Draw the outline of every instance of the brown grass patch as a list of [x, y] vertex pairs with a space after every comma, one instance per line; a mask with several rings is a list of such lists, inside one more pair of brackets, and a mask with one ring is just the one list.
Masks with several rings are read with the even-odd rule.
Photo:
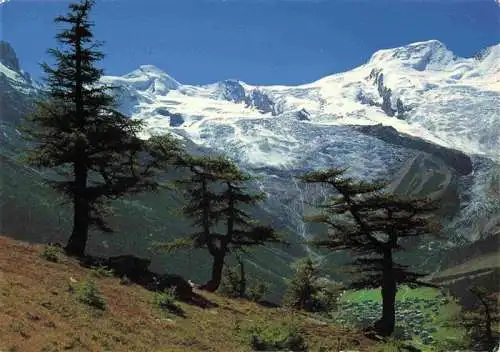
[[334, 325], [321, 324], [306, 314], [299, 314], [277, 308], [266, 308], [248, 301], [229, 299], [217, 295], [196, 291], [205, 298], [216, 304], [215, 308], [203, 308], [183, 303], [178, 304], [185, 314], [185, 318], [157, 310], [152, 303], [152, 293], [137, 285], [120, 285], [118, 278], [93, 278], [108, 307], [103, 312], [80, 303], [71, 291], [71, 283], [89, 278], [89, 270], [82, 267], [74, 260], [61, 255], [60, 263], [49, 262], [40, 257], [43, 246], [19, 242], [0, 236], [0, 351], [97, 351], [250, 351], [249, 345], [244, 337], [238, 335], [237, 326], [283, 321], [293, 322], [301, 328], [311, 350], [337, 351], [338, 348], [365, 351], [373, 350], [374, 344], [357, 332], [344, 330]]

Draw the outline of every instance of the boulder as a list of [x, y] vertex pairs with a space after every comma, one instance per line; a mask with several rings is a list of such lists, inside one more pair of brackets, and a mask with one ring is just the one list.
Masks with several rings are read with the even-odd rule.
[[147, 273], [149, 272], [148, 268], [152, 260], [140, 258], [132, 255], [122, 255], [120, 256], [111, 257], [106, 260], [106, 266], [114, 270], [117, 275], [121, 276], [126, 275], [127, 277], [132, 279]]

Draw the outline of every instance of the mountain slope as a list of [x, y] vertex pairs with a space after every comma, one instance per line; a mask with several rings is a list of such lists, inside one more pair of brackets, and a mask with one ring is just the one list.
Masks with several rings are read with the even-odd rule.
[[[439, 41], [428, 41], [397, 48], [378, 51], [365, 65], [300, 86], [253, 86], [237, 80], [227, 80], [204, 86], [184, 85], [154, 66], [146, 65], [122, 77], [104, 76], [101, 82], [119, 87], [116, 94], [123, 112], [148, 123], [143, 137], [158, 133], [172, 132], [183, 140], [188, 149], [203, 153], [224, 153], [259, 178], [253, 186], [267, 193], [270, 198], [255, 212], [260, 219], [270, 222], [287, 236], [294, 245], [288, 249], [264, 249], [249, 260], [259, 276], [281, 286], [283, 277], [289, 274], [289, 262], [313, 250], [300, 242], [325, 230], [303, 222], [303, 216], [315, 211], [310, 205], [325, 196], [324, 190], [300, 184], [295, 177], [308, 170], [329, 167], [349, 167], [349, 174], [365, 179], [385, 179], [391, 181], [391, 188], [400, 193], [418, 196], [438, 196], [443, 198], [443, 206], [440, 212], [445, 226], [446, 241], [427, 241], [414, 248], [416, 252], [402, 259], [417, 269], [434, 270], [440, 266], [447, 251], [500, 232], [500, 210], [499, 121], [497, 112], [499, 104], [499, 45], [489, 48], [475, 58], [457, 58]], [[29, 111], [29, 104], [22, 103], [22, 99], [31, 102], [38, 89], [19, 68], [14, 72], [12, 54], [8, 60], [2, 60], [0, 75], [6, 83], [0, 92], [15, 92], [15, 99], [7, 100], [8, 108], [17, 111], [13, 118], [3, 122], [0, 141], [5, 164], [1, 197], [4, 214], [13, 214], [1, 220], [11, 234], [30, 238], [63, 240], [68, 232], [67, 208], [55, 211], [49, 205], [57, 201], [57, 195], [40, 187], [44, 174], [20, 165], [18, 157], [24, 147], [17, 124]], [[125, 199], [116, 203], [117, 211], [112, 220], [120, 237], [91, 236], [90, 249], [100, 254], [128, 251], [145, 256], [152, 241], [174, 238], [187, 232], [190, 223], [179, 218], [172, 209], [177, 209], [181, 201], [174, 195], [163, 193]], [[157, 267], [176, 265], [183, 274], [205, 276], [199, 271], [206, 259], [196, 254], [188, 259], [183, 256], [157, 259]], [[14, 214], [32, 214], [30, 221]], [[337, 264], [341, 259], [333, 255], [327, 258]], [[50, 226], [58, 230], [49, 233]]]

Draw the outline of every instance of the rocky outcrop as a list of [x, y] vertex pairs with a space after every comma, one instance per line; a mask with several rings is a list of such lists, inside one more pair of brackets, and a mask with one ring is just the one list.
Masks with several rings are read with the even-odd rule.
[[172, 113], [166, 109], [164, 108], [159, 108], [154, 111], [157, 114], [171, 118], [170, 119], [170, 126], [173, 127], [178, 127], [182, 125], [185, 121], [181, 114], [176, 113]]
[[432, 155], [441, 159], [447, 164], [456, 170], [460, 175], [469, 175], [473, 170], [473, 165], [471, 159], [464, 153], [460, 151], [443, 147], [412, 136], [401, 133], [391, 126], [380, 125], [360, 126], [354, 126], [355, 129], [361, 132], [378, 138], [388, 143], [411, 149], [418, 150]]
[[310, 121], [310, 114], [307, 110], [303, 108], [304, 109], [299, 110], [296, 114], [298, 120], [301, 121]]
[[238, 81], [234, 80], [225, 80], [216, 84], [219, 86], [217, 88], [221, 99], [222, 99], [234, 102], [241, 102], [245, 100], [246, 93], [244, 88]]
[[379, 95], [382, 99], [382, 103], [380, 104], [376, 102], [361, 91], [360, 91], [356, 97], [356, 100], [364, 104], [381, 107], [386, 114], [386, 115], [391, 117], [395, 116], [399, 119], [405, 119], [405, 113], [411, 110], [410, 107], [405, 105], [400, 97], [397, 98], [395, 102], [395, 109], [393, 106], [393, 94], [391, 89], [384, 85], [384, 75], [381, 70], [373, 69], [370, 74], [366, 79], [368, 80], [372, 80], [377, 89]]
[[10, 69], [16, 72], [20, 73], [21, 71], [19, 61], [13, 48], [8, 42], [4, 41], [0, 41], [0, 62]]
[[271, 113], [276, 116], [275, 105], [274, 103], [267, 94], [258, 89], [253, 89], [255, 90], [250, 91], [248, 95], [245, 98], [245, 105], [248, 107], [253, 107], [262, 113]]

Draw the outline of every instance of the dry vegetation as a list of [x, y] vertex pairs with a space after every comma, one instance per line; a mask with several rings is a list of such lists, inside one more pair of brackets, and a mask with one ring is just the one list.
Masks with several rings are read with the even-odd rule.
[[[44, 246], [22, 243], [0, 236], [0, 351], [115, 351], [250, 351], [249, 335], [245, 333], [252, 326], [285, 322], [295, 324], [303, 335], [311, 351], [337, 351], [343, 349], [362, 351], [374, 351], [375, 344], [355, 331], [349, 331], [334, 325], [327, 325], [307, 315], [295, 313], [278, 308], [267, 308], [248, 301], [230, 299], [214, 294], [197, 292], [214, 305], [210, 308], [203, 308], [194, 304], [176, 303], [183, 314], [162, 311], [154, 305], [153, 293], [137, 285], [125, 285], [116, 277], [97, 277], [74, 261], [61, 255], [58, 262], [52, 262], [40, 256]], [[78, 300], [75, 286], [87, 280], [94, 281], [107, 306], [102, 310], [87, 305]]]

